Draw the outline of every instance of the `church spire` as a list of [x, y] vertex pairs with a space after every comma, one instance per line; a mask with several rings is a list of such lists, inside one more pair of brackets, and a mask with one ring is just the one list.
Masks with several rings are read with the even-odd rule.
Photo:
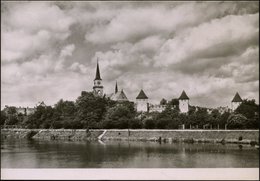
[[116, 80], [115, 91], [115, 95], [118, 91], [118, 89], [117, 82]]
[[96, 72], [96, 76], [94, 80], [102, 80], [100, 76], [99, 65], [98, 60], [97, 58], [97, 63]]
[[93, 88], [94, 94], [99, 96], [103, 96], [103, 91], [102, 80], [100, 76], [99, 66], [98, 59], [97, 60], [97, 65], [96, 72], [96, 76], [94, 80], [94, 84]]

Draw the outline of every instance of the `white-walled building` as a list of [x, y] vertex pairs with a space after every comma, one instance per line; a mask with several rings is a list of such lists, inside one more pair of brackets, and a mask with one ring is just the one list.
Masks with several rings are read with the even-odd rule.
[[218, 110], [220, 114], [224, 114], [226, 112], [231, 112], [230, 108], [227, 106], [225, 107], [221, 106], [216, 109]]
[[148, 98], [142, 89], [136, 98], [136, 108], [137, 112], [148, 112], [148, 108], [149, 106], [148, 102]]
[[231, 102], [231, 107], [232, 111], [235, 111], [237, 108], [242, 102], [242, 100], [239, 94], [238, 93], [237, 91], [232, 101]]
[[183, 91], [180, 97], [179, 98], [179, 108], [181, 113], [187, 113], [189, 110], [189, 98], [184, 90]]
[[149, 112], [161, 112], [165, 110], [166, 106], [167, 105], [163, 105], [157, 104], [155, 105], [149, 104]]
[[18, 106], [20, 107], [10, 106], [9, 108], [9, 106], [6, 105], [4, 109], [3, 109], [6, 113], [7, 115], [8, 113], [8, 111], [10, 108], [11, 107], [14, 107], [16, 111], [17, 114], [28, 115], [33, 114], [36, 110], [36, 108], [22, 107]]

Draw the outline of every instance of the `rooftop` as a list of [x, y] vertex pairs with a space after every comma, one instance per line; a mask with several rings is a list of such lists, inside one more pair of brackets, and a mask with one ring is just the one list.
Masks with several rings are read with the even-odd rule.
[[100, 76], [99, 65], [97, 61], [96, 75], [95, 79], [93, 80], [102, 80]]
[[123, 90], [119, 91], [117, 93], [113, 94], [112, 94], [110, 98], [112, 99], [110, 100], [119, 101], [128, 101], [128, 100]]
[[138, 99], [148, 99], [148, 98], [142, 89], [141, 90], [137, 97], [135, 98]]
[[232, 101], [233, 102], [242, 102], [242, 100], [239, 94], [237, 93], [239, 92], [237, 92], [234, 97]]
[[180, 97], [178, 98], [181, 100], [189, 99], [189, 98], [184, 90], [183, 90]]

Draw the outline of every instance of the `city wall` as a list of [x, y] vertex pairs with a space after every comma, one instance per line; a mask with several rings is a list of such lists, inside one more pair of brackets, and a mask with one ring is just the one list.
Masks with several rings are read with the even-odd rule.
[[203, 142], [226, 143], [251, 144], [259, 144], [259, 130], [144, 130], [140, 129], [136, 130], [130, 129], [116, 129], [106, 130], [102, 129], [92, 130], [80, 129], [76, 130], [72, 129], [1, 129], [1, 138], [16, 138], [20, 139], [25, 138], [35, 139], [56, 140], [97, 140], [99, 139], [104, 141], [109, 140], [118, 140], [141, 141], [147, 141], [170, 142]]

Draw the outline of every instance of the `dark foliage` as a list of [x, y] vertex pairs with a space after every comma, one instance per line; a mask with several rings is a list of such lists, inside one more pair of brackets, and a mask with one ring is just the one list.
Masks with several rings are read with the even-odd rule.
[[100, 128], [111, 129], [125, 129], [129, 128], [134, 129], [178, 129], [184, 124], [186, 129], [200, 129], [204, 128], [219, 129], [225, 129], [226, 127], [229, 129], [259, 129], [259, 105], [256, 104], [254, 100], [244, 100], [234, 113], [225, 112], [221, 115], [217, 109], [208, 112], [206, 108], [196, 108], [190, 105], [188, 114], [180, 113], [178, 105], [180, 104], [177, 98], [167, 102], [164, 98], [160, 103], [162, 105], [166, 105], [166, 109], [160, 113], [159, 112], [143, 113], [136, 113], [134, 102], [116, 102], [111, 100], [105, 96], [101, 97], [96, 96], [91, 92], [87, 92], [83, 91], [76, 101], [65, 101], [61, 99], [53, 107], [44, 105], [44, 103], [37, 106], [36, 110], [33, 114], [27, 115], [17, 114], [15, 107], [9, 107], [8, 111], [1, 110], [1, 125], [15, 125], [27, 128], [63, 129], [96, 129]]

